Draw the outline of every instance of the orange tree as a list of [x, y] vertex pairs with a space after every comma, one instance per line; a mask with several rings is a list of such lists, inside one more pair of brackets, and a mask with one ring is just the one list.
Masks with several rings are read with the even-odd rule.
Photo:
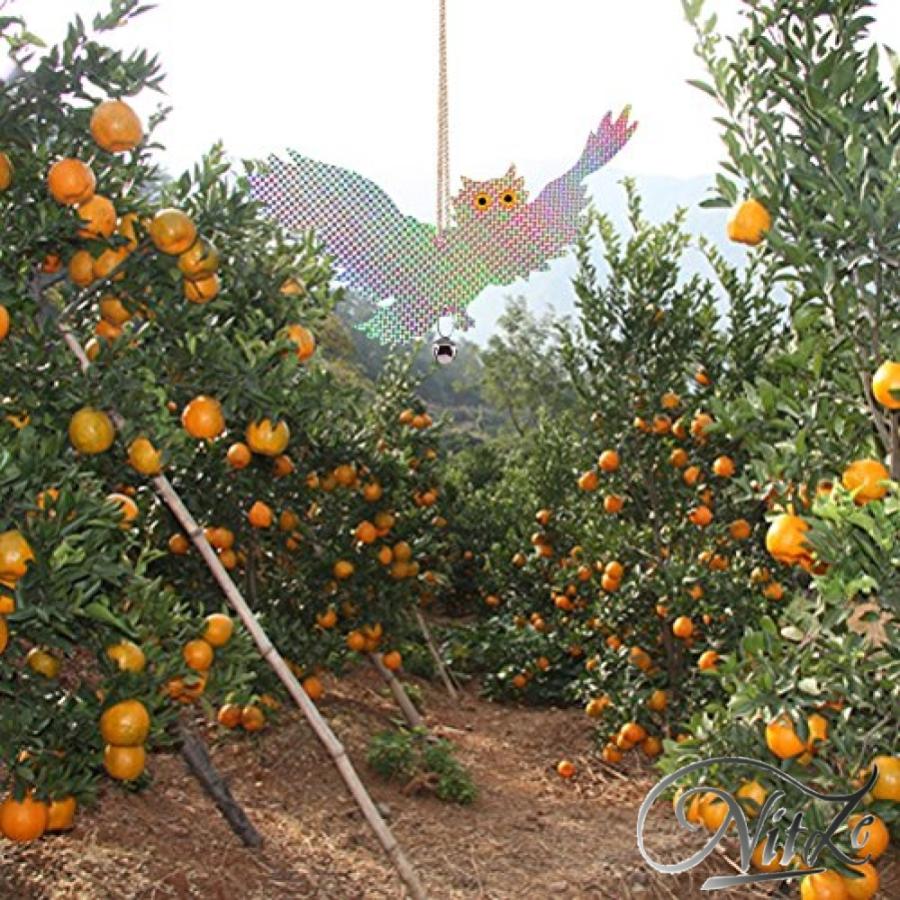
[[[827, 790], [850, 788], [876, 759], [883, 773], [866, 809], [895, 827], [898, 819], [896, 723], [899, 707], [897, 638], [897, 496], [887, 479], [900, 477], [897, 363], [900, 341], [896, 312], [900, 210], [897, 187], [897, 63], [888, 53], [889, 78], [879, 74], [879, 50], [867, 38], [869, 1], [815, 2], [801, 12], [781, 0], [767, 0], [747, 10], [745, 27], [725, 51], [713, 23], [703, 19], [701, 2], [685, 2], [686, 13], [698, 32], [697, 52], [709, 68], [710, 80], [697, 86], [718, 101], [728, 159], [710, 203], [736, 206], [731, 237], [756, 246], [784, 283], [790, 299], [791, 333], [775, 356], [769, 378], [758, 380], [716, 414], [746, 436], [755, 472], [776, 508], [767, 535], [767, 548], [784, 569], [808, 568], [812, 577], [800, 590], [790, 592], [786, 613], [751, 630], [720, 670], [728, 701], [696, 721], [697, 746], [672, 747], [667, 768], [700, 754], [730, 751], [780, 761], [784, 769]], [[807, 883], [804, 896], [816, 896], [815, 883]]]
[[[776, 309], [767, 296], [767, 272], [758, 265], [741, 277], [710, 247], [704, 249], [723, 290], [705, 278], [682, 279], [683, 257], [690, 243], [679, 217], [656, 227], [643, 220], [636, 192], [628, 186], [633, 234], [624, 243], [604, 216], [595, 215], [580, 250], [580, 271], [576, 283], [579, 317], [575, 329], [562, 329], [561, 357], [576, 404], [560, 418], [561, 430], [539, 429], [529, 436], [530, 467], [510, 466], [507, 478], [478, 503], [518, 514], [518, 524], [479, 569], [484, 602], [498, 610], [479, 637], [496, 671], [488, 686], [535, 700], [580, 700], [591, 716], [615, 717], [617, 726], [634, 724], [633, 735], [677, 729], [716, 686], [703, 672], [714, 667], [716, 654], [731, 646], [750, 620], [779, 600], [784, 588], [769, 577], [754, 538], [763, 526], [764, 505], [754, 496], [742, 471], [747, 459], [741, 443], [707, 415], [713, 396], [726, 397], [765, 367], [767, 346], [778, 332]], [[609, 275], [600, 277], [592, 260], [590, 235], [597, 229]], [[614, 733], [619, 746], [607, 750], [609, 760], [636, 740]], [[720, 292], [727, 298], [727, 313], [720, 323], [715, 300]], [[654, 755], [661, 745], [656, 737], [646, 747]]]
[[[125, 98], [160, 84], [158, 65], [145, 54], [112, 52], [95, 37], [141, 11], [130, 1], [95, 20], [92, 35], [78, 19], [62, 44], [32, 62], [0, 92], [4, 132], [0, 202], [5, 224], [0, 271], [3, 435], [2, 658], [4, 705], [3, 753], [12, 791], [0, 814], [0, 830], [21, 840], [41, 833], [43, 803], [61, 793], [87, 795], [102, 769], [123, 781], [136, 782], [144, 771], [145, 745], [164, 742], [173, 701], [216, 703], [222, 727], [263, 728], [272, 681], [253, 654], [249, 639], [222, 610], [221, 595], [147, 479], [164, 471], [277, 640], [286, 644], [312, 698], [322, 694], [317, 667], [341, 664], [350, 651], [375, 651], [411, 600], [406, 581], [422, 577], [409, 544], [394, 529], [413, 528], [432, 499], [405, 459], [384, 454], [377, 425], [315, 362], [314, 329], [335, 302], [329, 269], [311, 238], [289, 242], [248, 198], [247, 183], [216, 148], [194, 170], [168, 182], [154, 165], [152, 135], [161, 114], [142, 124]], [[21, 21], [7, 17], [3, 32], [24, 56], [30, 51]]]

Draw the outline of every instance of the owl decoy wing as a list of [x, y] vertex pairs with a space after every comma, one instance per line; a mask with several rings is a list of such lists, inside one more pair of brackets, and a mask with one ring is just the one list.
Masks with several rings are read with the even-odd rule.
[[517, 209], [510, 215], [494, 253], [493, 266], [497, 283], [507, 284], [519, 277], [527, 278], [531, 272], [546, 269], [549, 261], [564, 254], [577, 240], [581, 222], [581, 215], [587, 205], [587, 195], [584, 185], [585, 178], [603, 166], [618, 153], [635, 131], [637, 124], [628, 122], [629, 110], [627, 106], [615, 122], [608, 112], [594, 133], [590, 134], [580, 158], [567, 172], [545, 186], [535, 200]]
[[268, 171], [250, 176], [251, 195], [265, 206], [271, 215], [287, 229], [297, 231], [314, 230], [324, 242], [326, 252], [334, 257], [340, 280], [349, 287], [376, 300], [401, 293], [409, 278], [432, 263], [435, 228], [410, 216], [403, 215], [387, 194], [375, 184], [357, 173], [288, 151], [287, 162], [274, 155], [267, 160]]

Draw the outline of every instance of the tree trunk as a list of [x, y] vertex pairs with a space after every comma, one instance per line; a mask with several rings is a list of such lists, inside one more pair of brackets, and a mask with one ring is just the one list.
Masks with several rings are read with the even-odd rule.
[[243, 809], [231, 793], [227, 783], [213, 765], [203, 741], [183, 720], [179, 725], [179, 733], [181, 740], [181, 754], [191, 772], [195, 776], [212, 799], [236, 835], [241, 839], [245, 846], [257, 848], [263, 844], [263, 838], [250, 822]]

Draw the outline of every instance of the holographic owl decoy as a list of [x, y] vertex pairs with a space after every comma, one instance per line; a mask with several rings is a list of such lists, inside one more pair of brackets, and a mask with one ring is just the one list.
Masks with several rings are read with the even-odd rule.
[[271, 155], [266, 172], [251, 176], [251, 194], [265, 205], [270, 214], [290, 230], [316, 230], [325, 243], [326, 251], [335, 258], [340, 282], [378, 306], [371, 318], [357, 327], [385, 345], [404, 343], [427, 335], [442, 317], [453, 316], [456, 327], [464, 330], [473, 323], [465, 311], [488, 285], [505, 285], [544, 268], [576, 242], [581, 214], [588, 203], [583, 180], [612, 159], [632, 135], [638, 123], [629, 123], [627, 106], [615, 122], [608, 113], [588, 139], [580, 158], [570, 170], [546, 186], [530, 203], [522, 179], [512, 165], [503, 177], [482, 181], [462, 178], [462, 188], [452, 201], [453, 223], [439, 235], [435, 226], [402, 214], [385, 192], [360, 174], [289, 152], [287, 162]]

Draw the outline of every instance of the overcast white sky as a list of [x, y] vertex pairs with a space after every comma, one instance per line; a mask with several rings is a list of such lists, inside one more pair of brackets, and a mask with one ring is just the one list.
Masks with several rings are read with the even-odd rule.
[[[219, 137], [237, 157], [262, 156], [289, 146], [311, 156], [360, 170], [387, 189], [405, 211], [431, 220], [434, 206], [437, 0], [158, 0], [157, 6], [114, 39], [124, 47], [142, 46], [158, 52], [167, 75], [166, 90], [174, 111], [161, 137], [168, 146], [167, 163], [179, 172]], [[704, 74], [692, 51], [692, 35], [682, 16], [680, 0], [448, 0], [452, 170], [454, 191], [461, 173], [478, 178], [498, 175], [514, 160], [533, 191], [576, 160], [587, 134], [604, 113], [630, 103], [641, 127], [611, 166], [621, 173], [683, 177], [714, 172], [720, 152], [712, 102], [684, 81]], [[60, 39], [73, 11], [89, 20], [109, 0], [16, 0], [7, 11], [24, 16], [34, 31], [50, 42]], [[900, 50], [900, 0], [880, 0], [874, 37]], [[739, 0], [706, 0], [727, 30], [739, 23]], [[142, 111], [157, 103], [151, 94]]]

